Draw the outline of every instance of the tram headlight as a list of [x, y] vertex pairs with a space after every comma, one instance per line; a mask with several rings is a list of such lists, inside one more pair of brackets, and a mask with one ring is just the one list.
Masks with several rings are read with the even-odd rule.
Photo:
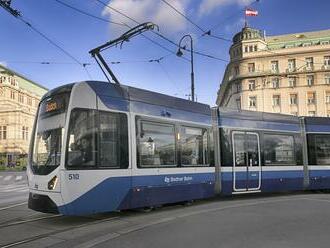
[[56, 186], [58, 179], [57, 175], [56, 177], [55, 175], [48, 183], [48, 188], [49, 190], [53, 190]]

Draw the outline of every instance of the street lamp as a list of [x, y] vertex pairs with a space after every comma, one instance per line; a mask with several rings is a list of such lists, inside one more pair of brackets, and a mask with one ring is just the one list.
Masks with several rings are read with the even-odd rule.
[[181, 44], [184, 38], [188, 37], [190, 38], [190, 44], [191, 60], [190, 58], [191, 66], [191, 97], [192, 101], [195, 101], [194, 86], [194, 73], [193, 56], [193, 40], [191, 35], [187, 34], [182, 37], [179, 43], [179, 48], [176, 54], [176, 55], [180, 57], [183, 55], [183, 51], [182, 53], [181, 48], [185, 50], [186, 48], [186, 46], [181, 47]]

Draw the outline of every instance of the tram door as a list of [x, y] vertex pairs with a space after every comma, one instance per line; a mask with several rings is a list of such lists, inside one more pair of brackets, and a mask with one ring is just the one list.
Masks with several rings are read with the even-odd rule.
[[233, 155], [233, 190], [237, 192], [254, 191], [260, 189], [261, 185], [261, 174], [260, 151], [259, 136], [257, 133], [249, 132], [240, 132], [236, 131], [232, 133]]

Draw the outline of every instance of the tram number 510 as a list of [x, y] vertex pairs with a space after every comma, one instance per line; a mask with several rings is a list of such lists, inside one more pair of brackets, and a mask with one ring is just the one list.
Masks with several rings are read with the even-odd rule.
[[70, 180], [79, 180], [79, 174], [75, 173], [77, 174], [68, 174], [69, 181]]

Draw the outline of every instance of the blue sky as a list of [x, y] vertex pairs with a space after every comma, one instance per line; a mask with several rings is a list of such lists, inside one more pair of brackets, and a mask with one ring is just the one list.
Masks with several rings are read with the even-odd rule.
[[[1, 36], [0, 57], [0, 63], [49, 88], [76, 81], [89, 80], [89, 75], [73, 60], [29, 28], [19, 20], [0, 9], [0, 32]], [[23, 17], [35, 27], [46, 35], [83, 63], [91, 63], [87, 68], [92, 80], [105, 80], [104, 76], [88, 53], [89, 50], [114, 38], [126, 30], [119, 26], [104, 22], [81, 14], [60, 4], [54, 0], [12, 0], [12, 7], [21, 11]], [[190, 63], [152, 43], [143, 37], [139, 36], [124, 44], [122, 49], [114, 47], [103, 54], [107, 61], [120, 61], [120, 64], [110, 65], [116, 75], [123, 84], [134, 86], [184, 98], [190, 93]], [[305, 0], [261, 0], [257, 3], [253, 3], [253, 8], [259, 11], [259, 16], [248, 18], [249, 25], [266, 31], [267, 35], [275, 35], [288, 33], [330, 29], [329, 15], [330, 1], [322, 0], [309, 1]], [[194, 49], [225, 60], [229, 60], [228, 51], [231, 43], [207, 36], [201, 37], [202, 32], [160, 0], [101, 0], [140, 22], [151, 21], [160, 26], [160, 32], [170, 39], [178, 43], [181, 37], [186, 34], [191, 34], [194, 38]], [[247, 0], [166, 0], [205, 30], [212, 28], [212, 34], [230, 39], [243, 27], [244, 18], [243, 7], [255, 1]], [[207, 58], [195, 55], [195, 84], [198, 101], [209, 104], [214, 105], [218, 89], [227, 63], [222, 61]], [[112, 21], [123, 22], [133, 25], [131, 21], [111, 11], [103, 6], [96, 0], [61, 0], [61, 1], [92, 14]], [[161, 39], [150, 32], [144, 34], [175, 53], [178, 48]], [[143, 62], [152, 59], [156, 59], [165, 56], [160, 63]], [[37, 62], [53, 62], [47, 66]], [[185, 52], [185, 56], [189, 59], [189, 53]]]

